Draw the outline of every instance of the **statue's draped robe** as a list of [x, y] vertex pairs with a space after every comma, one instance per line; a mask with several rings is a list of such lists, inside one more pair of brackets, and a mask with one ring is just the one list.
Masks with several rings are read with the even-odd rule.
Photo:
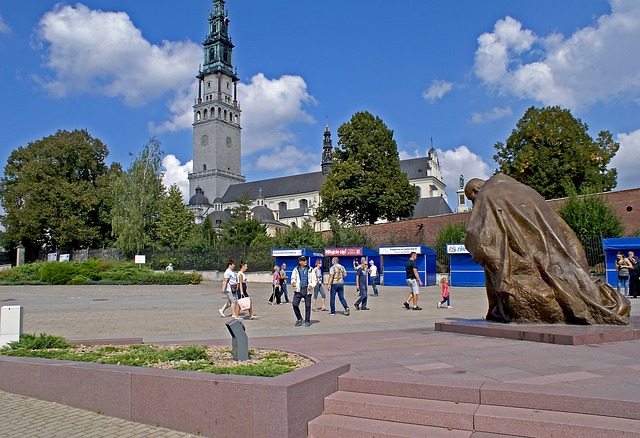
[[585, 252], [576, 236], [569, 227], [536, 191], [504, 174], [497, 174], [486, 181], [477, 194], [467, 226], [466, 248], [477, 262], [485, 268], [486, 287], [489, 304], [487, 319], [504, 322], [533, 323], [611, 324], [629, 325], [630, 305], [629, 300], [615, 291], [611, 286], [590, 276]]

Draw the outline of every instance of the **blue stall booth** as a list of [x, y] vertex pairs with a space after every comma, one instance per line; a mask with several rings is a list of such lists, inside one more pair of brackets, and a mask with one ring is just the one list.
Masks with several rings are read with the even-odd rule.
[[347, 273], [345, 280], [346, 285], [356, 285], [356, 278], [354, 265], [354, 261], [359, 261], [363, 256], [367, 259], [367, 263], [372, 259], [380, 270], [380, 257], [377, 251], [363, 247], [350, 247], [348, 248], [326, 248], [324, 251], [324, 255], [329, 258], [327, 260], [328, 265], [325, 271], [328, 271], [331, 265], [331, 258], [336, 257], [340, 258], [339, 262], [345, 269]]
[[[275, 258], [277, 266], [281, 266], [285, 262], [287, 266], [286, 271], [289, 278], [286, 283], [290, 283], [291, 273], [294, 267], [298, 266], [298, 257], [303, 256], [307, 257], [309, 267], [314, 267], [316, 260], [323, 260], [324, 256], [323, 253], [304, 248], [271, 248], [271, 255]], [[291, 293], [290, 297], [294, 296]]]
[[451, 286], [470, 287], [485, 287], [485, 282], [484, 267], [475, 262], [463, 244], [447, 244], [447, 253], [450, 258], [450, 277], [449, 282]]
[[615, 263], [617, 252], [620, 251], [626, 258], [629, 251], [633, 251], [636, 257], [640, 257], [640, 238], [607, 238], [602, 239], [606, 265], [606, 281], [616, 289], [618, 278]]
[[415, 251], [418, 255], [416, 262], [418, 266], [419, 275], [423, 285], [434, 285], [436, 282], [436, 251], [425, 246], [419, 245], [414, 246], [389, 246], [379, 247], [379, 252], [382, 258], [383, 274], [383, 284], [386, 286], [400, 286], [407, 285], [405, 267], [406, 263], [409, 259], [410, 253]]

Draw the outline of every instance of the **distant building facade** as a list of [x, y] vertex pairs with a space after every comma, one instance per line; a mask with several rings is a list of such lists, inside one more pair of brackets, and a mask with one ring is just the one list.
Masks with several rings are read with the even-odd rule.
[[[189, 174], [189, 207], [195, 214], [198, 224], [208, 218], [213, 227], [218, 228], [229, 218], [229, 210], [237, 205], [236, 201], [246, 193], [255, 200], [251, 215], [266, 226], [268, 234], [273, 235], [279, 230], [293, 226], [301, 226], [306, 221], [310, 221], [318, 232], [329, 228], [328, 223], [315, 221], [315, 213], [321, 201], [319, 192], [332, 164], [332, 141], [329, 126], [325, 126], [323, 137], [322, 158], [318, 172], [247, 182], [241, 171], [241, 111], [236, 92], [238, 77], [232, 63], [232, 51], [234, 47], [228, 32], [229, 19], [224, 0], [214, 0], [214, 9], [209, 14], [209, 32], [203, 44], [204, 52], [204, 63], [198, 71], [198, 93], [193, 108], [193, 172]], [[418, 218], [451, 213], [446, 194], [437, 153], [432, 144], [426, 157], [400, 160], [400, 168], [407, 176], [410, 183], [419, 189], [420, 198], [414, 209], [413, 218]]]

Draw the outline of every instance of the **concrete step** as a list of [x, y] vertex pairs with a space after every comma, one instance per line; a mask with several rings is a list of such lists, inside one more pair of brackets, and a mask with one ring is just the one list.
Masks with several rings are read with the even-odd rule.
[[478, 404], [463, 403], [392, 396], [338, 391], [325, 398], [324, 412], [347, 416], [428, 426], [466, 430], [473, 431], [473, 416], [478, 407]]
[[469, 431], [455, 430], [426, 426], [360, 418], [331, 414], [326, 414], [318, 417], [310, 422], [308, 428], [308, 438], [422, 438], [426, 437], [433, 438], [470, 438], [474, 435]]
[[435, 379], [417, 373], [412, 375], [398, 375], [369, 372], [351, 371], [339, 377], [339, 389], [344, 391], [426, 399], [534, 409], [608, 416], [640, 420], [640, 394], [633, 388], [618, 388], [614, 391], [605, 389], [564, 385], [531, 385], [496, 382], [467, 381], [447, 379]]
[[507, 434], [530, 437], [605, 438], [640, 438], [640, 420], [607, 417], [594, 415], [496, 406], [486, 406], [482, 405], [476, 411], [474, 417], [474, 427], [476, 432]]

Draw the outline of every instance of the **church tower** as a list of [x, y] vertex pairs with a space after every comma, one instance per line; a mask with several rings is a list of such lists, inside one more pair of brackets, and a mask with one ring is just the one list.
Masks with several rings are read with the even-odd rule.
[[332, 152], [332, 145], [331, 134], [329, 129], [328, 124], [326, 124], [324, 134], [323, 146], [321, 167], [323, 175], [327, 175], [330, 171], [333, 163]]
[[232, 51], [234, 47], [228, 33], [229, 19], [224, 0], [213, 0], [214, 10], [209, 12], [209, 30], [204, 42], [204, 64], [200, 67], [196, 77], [198, 81], [198, 95], [194, 103], [193, 136], [193, 172], [188, 175], [190, 196], [195, 192], [196, 187], [201, 187], [204, 195], [211, 199], [222, 197], [230, 185], [245, 182], [246, 178], [241, 173], [241, 111], [237, 96], [238, 77], [232, 63]]

